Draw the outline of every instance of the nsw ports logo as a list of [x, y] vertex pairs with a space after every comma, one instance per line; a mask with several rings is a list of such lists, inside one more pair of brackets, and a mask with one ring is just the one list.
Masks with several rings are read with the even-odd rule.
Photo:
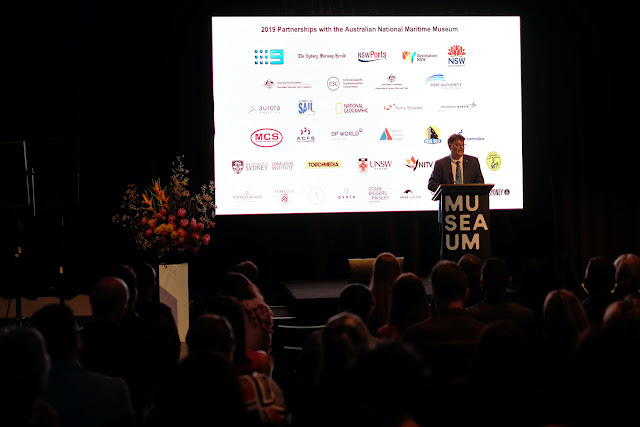
[[250, 137], [252, 143], [258, 147], [267, 148], [276, 146], [281, 143], [283, 139], [283, 135], [277, 130], [268, 128], [265, 128], [254, 131]]
[[387, 58], [387, 53], [384, 51], [375, 51], [366, 51], [358, 52], [358, 61], [367, 63], [370, 62], [374, 62], [388, 59]]
[[255, 49], [254, 52], [254, 65], [280, 65], [284, 64], [284, 56], [283, 49]]

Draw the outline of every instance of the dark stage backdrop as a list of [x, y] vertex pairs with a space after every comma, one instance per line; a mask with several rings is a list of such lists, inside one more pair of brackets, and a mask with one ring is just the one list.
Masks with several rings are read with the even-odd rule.
[[[640, 155], [633, 130], [638, 116], [638, 81], [633, 64], [637, 37], [623, 2], [522, 1], [462, 2], [390, 2], [386, 1], [230, 2], [222, 7], [215, 1], [52, 1], [37, 8], [23, 3], [0, 6], [0, 29], [3, 42], [0, 141], [26, 140], [34, 165], [48, 162], [47, 145], [55, 138], [78, 139], [79, 205], [65, 208], [66, 228], [58, 228], [59, 207], [52, 207], [36, 187], [37, 216], [25, 215], [20, 237], [24, 240], [23, 295], [32, 296], [60, 293], [58, 269], [62, 238], [65, 269], [64, 295], [88, 292], [94, 279], [110, 265], [139, 259], [111, 221], [128, 183], [146, 184], [152, 177], [167, 177], [173, 158], [183, 153], [194, 183], [205, 183], [213, 177], [213, 109], [226, 106], [212, 104], [211, 89], [210, 15], [521, 15], [522, 21], [524, 211], [492, 211], [492, 255], [507, 259], [516, 278], [526, 258], [546, 259], [558, 284], [574, 287], [580, 283], [588, 257], [640, 251], [639, 206], [637, 200], [635, 159]], [[405, 257], [405, 269], [425, 276], [438, 258], [439, 239], [435, 212], [219, 217], [211, 244], [189, 264], [193, 293], [214, 285], [221, 274], [238, 261], [252, 258], [258, 265], [264, 280], [279, 281], [291, 278], [345, 277], [348, 257], [373, 257], [386, 250]], [[0, 266], [7, 272], [13, 261], [10, 212], [2, 211], [0, 217], [4, 226]], [[2, 274], [2, 296], [12, 293], [8, 274]]]

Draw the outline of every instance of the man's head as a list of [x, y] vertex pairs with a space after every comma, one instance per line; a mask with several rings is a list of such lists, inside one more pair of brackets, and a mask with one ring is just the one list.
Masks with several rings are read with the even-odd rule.
[[469, 253], [463, 255], [458, 261], [458, 264], [468, 276], [469, 285], [474, 284], [479, 285], [482, 266], [483, 264], [481, 259], [477, 256]]
[[35, 312], [31, 320], [31, 325], [40, 331], [45, 340], [48, 352], [52, 360], [71, 360], [77, 358], [80, 344], [76, 321], [72, 311], [68, 306], [60, 304], [51, 304], [41, 308]]
[[97, 281], [94, 287], [90, 298], [90, 302], [94, 318], [98, 320], [110, 320], [119, 323], [125, 315], [127, 311], [129, 296], [127, 285], [122, 279], [115, 277], [103, 277]]
[[460, 266], [456, 262], [445, 260], [441, 260], [435, 264], [430, 273], [431, 284], [433, 289], [434, 295], [437, 299], [441, 309], [445, 308], [455, 302], [460, 302], [464, 303], [468, 295], [468, 280], [466, 275]]
[[195, 323], [190, 327], [186, 337], [186, 341], [190, 355], [195, 355], [201, 353], [208, 353], [215, 354], [227, 360], [232, 360], [234, 351], [235, 340], [232, 326], [225, 317], [215, 314], [206, 313], [200, 316]]
[[456, 160], [460, 159], [464, 155], [465, 143], [464, 144], [465, 139], [463, 135], [457, 134], [452, 134], [448, 139], [448, 145], [451, 152], [451, 157]]
[[487, 294], [505, 293], [511, 282], [511, 278], [508, 267], [506, 262], [497, 258], [489, 258], [484, 262], [481, 272], [481, 283], [483, 290]]
[[616, 272], [614, 264], [608, 257], [592, 257], [589, 261], [586, 268], [584, 282], [584, 286], [589, 294], [607, 294], [614, 290], [615, 283], [615, 276]]

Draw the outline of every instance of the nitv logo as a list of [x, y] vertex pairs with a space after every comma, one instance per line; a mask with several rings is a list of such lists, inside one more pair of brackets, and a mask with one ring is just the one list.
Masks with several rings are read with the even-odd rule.
[[448, 62], [449, 66], [464, 66], [466, 58], [463, 57], [466, 53], [463, 47], [458, 45], [454, 45], [449, 48], [448, 55], [449, 55]]
[[254, 63], [257, 65], [282, 65], [284, 62], [284, 58], [283, 49], [261, 49], [257, 50], [257, 48], [254, 52]]
[[251, 135], [251, 141], [254, 145], [265, 148], [273, 147], [281, 143], [283, 139], [283, 135], [277, 130], [268, 128], [264, 128], [254, 131]]

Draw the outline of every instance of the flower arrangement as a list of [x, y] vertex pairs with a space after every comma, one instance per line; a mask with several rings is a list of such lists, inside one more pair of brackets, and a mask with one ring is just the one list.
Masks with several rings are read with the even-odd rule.
[[135, 184], [130, 184], [124, 194], [120, 212], [113, 216], [113, 222], [119, 224], [130, 237], [138, 249], [164, 262], [172, 262], [182, 260], [198, 252], [201, 247], [210, 243], [211, 237], [208, 232], [215, 224], [213, 220], [215, 216], [215, 186], [213, 181], [201, 186], [201, 192], [193, 197], [188, 189], [189, 177], [189, 170], [184, 167], [182, 154], [172, 164], [170, 181], [167, 187], [162, 187], [159, 179], [152, 181], [152, 186], [140, 192]]

